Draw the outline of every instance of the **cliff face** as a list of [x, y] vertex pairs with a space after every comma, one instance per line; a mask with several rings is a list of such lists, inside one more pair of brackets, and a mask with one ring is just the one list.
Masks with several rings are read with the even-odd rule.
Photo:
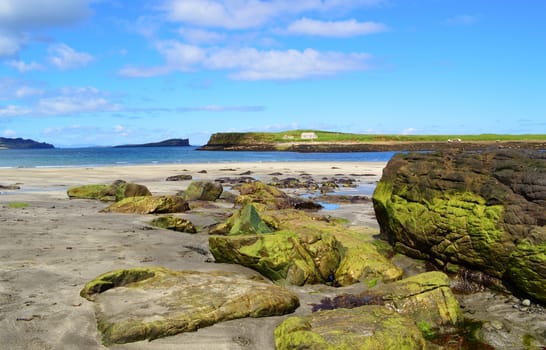
[[55, 147], [51, 144], [45, 143], [41, 143], [30, 139], [14, 138], [8, 138], [0, 137], [0, 149], [50, 149]]

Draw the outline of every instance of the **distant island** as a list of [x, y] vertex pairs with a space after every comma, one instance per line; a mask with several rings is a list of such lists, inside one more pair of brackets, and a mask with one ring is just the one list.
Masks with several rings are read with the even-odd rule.
[[47, 143], [42, 142], [38, 142], [30, 139], [14, 138], [8, 138], [0, 137], [0, 150], [5, 149], [49, 149], [56, 148], [52, 145]]
[[190, 146], [189, 141], [189, 139], [169, 139], [163, 141], [151, 143], [139, 144], [132, 144], [113, 146], [116, 148], [137, 147], [181, 147]]
[[255, 132], [233, 133], [216, 133], [211, 136], [207, 144], [198, 150], [260, 151], [324, 152], [373, 152], [396, 151], [431, 151], [445, 149], [477, 150], [489, 148], [513, 148], [546, 149], [546, 134], [529, 134], [519, 135], [497, 134], [462, 135], [389, 135], [344, 133], [312, 130], [293, 130], [276, 133]]

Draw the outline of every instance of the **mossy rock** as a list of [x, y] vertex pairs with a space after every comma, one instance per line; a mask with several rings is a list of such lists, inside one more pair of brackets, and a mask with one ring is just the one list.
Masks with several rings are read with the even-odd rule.
[[141, 214], [146, 214], [177, 213], [181, 213], [189, 210], [189, 204], [182, 198], [178, 196], [146, 196], [144, 197], [134, 197], [126, 198], [117, 202], [102, 210], [104, 212], [128, 213]]
[[67, 193], [68, 197], [72, 199], [95, 199], [103, 201], [118, 201], [125, 198], [140, 196], [151, 196], [151, 194], [147, 187], [143, 185], [132, 183], [128, 183], [122, 180], [117, 180], [110, 185], [98, 184], [94, 184], [74, 187], [68, 188]]
[[308, 316], [296, 317], [291, 317], [282, 322], [275, 330], [275, 342], [277, 350], [315, 349], [334, 350], [375, 350], [379, 349], [392, 350], [420, 350], [426, 348], [426, 342], [421, 332], [412, 319], [399, 314], [383, 306], [373, 305], [368, 305], [352, 309], [340, 309], [316, 312]]
[[157, 227], [176, 231], [180, 232], [191, 233], [196, 233], [197, 230], [193, 223], [188, 220], [181, 218], [173, 216], [161, 216], [151, 221], [150, 225]]
[[97, 325], [105, 345], [155, 339], [192, 331], [223, 321], [247, 317], [257, 317], [278, 316], [293, 312], [300, 305], [296, 295], [286, 289], [263, 280], [228, 272], [212, 272], [174, 271], [159, 267], [116, 270], [102, 275], [87, 284], [81, 292], [82, 296], [95, 302]]
[[[273, 280], [298, 285], [318, 283], [325, 283], [339, 285], [348, 285], [359, 282], [368, 282], [380, 280], [387, 282], [401, 278], [403, 271], [392, 264], [389, 260], [379, 253], [371, 240], [371, 234], [362, 230], [348, 228], [339, 221], [293, 209], [268, 210], [266, 204], [251, 203], [247, 205], [212, 232], [219, 234], [230, 234], [230, 236], [210, 236], [208, 245], [217, 262], [236, 263], [254, 269]], [[254, 218], [254, 224], [265, 223], [273, 232], [255, 233], [252, 225], [244, 223], [241, 218], [247, 217], [247, 223], [253, 214], [263, 219]], [[246, 226], [252, 229], [239, 229]]]
[[387, 165], [373, 195], [374, 210], [381, 229], [381, 236], [392, 244], [400, 252], [417, 258], [426, 259], [447, 270], [453, 264], [483, 272], [493, 277], [502, 279], [520, 291], [539, 300], [545, 301], [544, 294], [536, 291], [546, 284], [546, 274], [541, 266], [543, 259], [542, 247], [546, 242], [546, 186], [546, 158], [543, 152], [497, 150], [480, 152], [443, 152], [424, 154], [399, 154], [394, 156]]
[[204, 201], [214, 201], [218, 199], [221, 195], [223, 191], [222, 185], [218, 183], [209, 181], [192, 181], [189, 185], [187, 189], [181, 194], [183, 198], [188, 201], [195, 201], [199, 200]]
[[517, 284], [518, 288], [524, 291], [530, 296], [546, 304], [546, 243], [537, 245], [533, 244], [529, 241], [525, 241], [517, 245], [517, 249], [512, 253], [508, 269], [508, 273], [511, 280]]

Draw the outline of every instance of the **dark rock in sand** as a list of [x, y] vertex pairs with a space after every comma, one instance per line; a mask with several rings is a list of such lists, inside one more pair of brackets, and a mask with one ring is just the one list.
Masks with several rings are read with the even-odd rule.
[[389, 162], [373, 195], [375, 213], [381, 228], [381, 234], [401, 251], [409, 255], [428, 259], [440, 264], [455, 263], [471, 269], [480, 270], [504, 281], [518, 290], [542, 302], [546, 302], [546, 219], [546, 153], [534, 151], [450, 152], [427, 154], [396, 154]]
[[177, 175], [171, 176], [166, 178], [166, 181], [183, 181], [192, 180], [192, 175], [186, 174], [180, 174], [182, 175]]

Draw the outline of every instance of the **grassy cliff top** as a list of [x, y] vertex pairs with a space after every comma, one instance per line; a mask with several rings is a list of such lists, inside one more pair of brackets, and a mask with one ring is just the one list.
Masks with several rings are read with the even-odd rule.
[[361, 142], [365, 143], [374, 142], [446, 142], [450, 140], [454, 142], [466, 141], [479, 142], [512, 141], [546, 141], [546, 134], [522, 134], [518, 135], [506, 134], [452, 135], [414, 135], [362, 134], [346, 133], [311, 130], [291, 130], [277, 133], [269, 132], [220, 133], [213, 134], [209, 140], [208, 145], [215, 145], [238, 144], [238, 145], [268, 143], [280, 143], [303, 142], [329, 142], [333, 143], [340, 142]]

